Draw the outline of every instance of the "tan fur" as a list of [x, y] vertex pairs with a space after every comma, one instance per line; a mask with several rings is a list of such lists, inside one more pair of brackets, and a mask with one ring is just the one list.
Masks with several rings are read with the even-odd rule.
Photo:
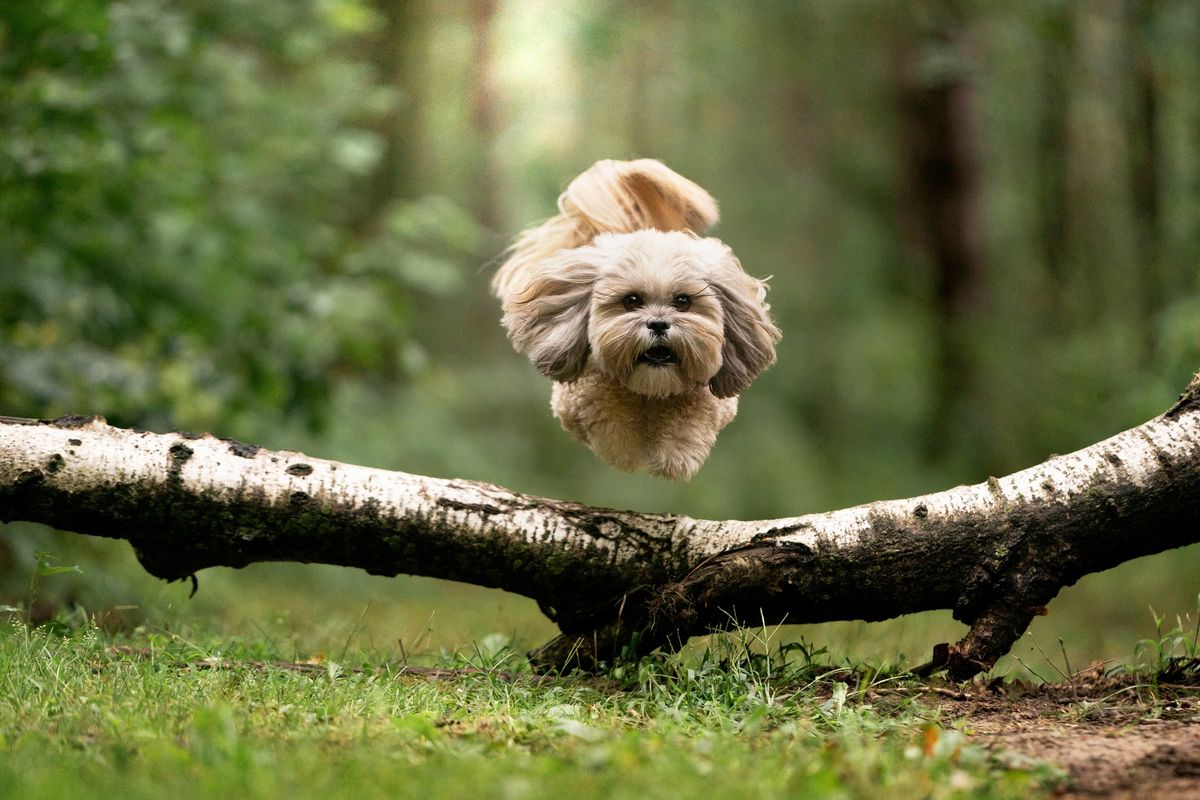
[[670, 479], [689, 479], [703, 464], [721, 429], [733, 419], [737, 410], [737, 398], [717, 398], [707, 391], [690, 392], [661, 399], [651, 399], [631, 392], [618, 382], [594, 372], [572, 383], [554, 383], [550, 406], [565, 430], [612, 466], [627, 471], [645, 471]]
[[600, 233], [623, 233], [646, 229], [666, 231], [687, 230], [702, 233], [719, 220], [717, 202], [703, 189], [652, 158], [631, 161], [602, 160], [574, 179], [558, 199], [559, 214], [543, 223], [520, 234], [492, 281], [493, 292], [502, 300], [522, 287], [541, 261], [561, 251], [589, 244]]
[[551, 405], [562, 426], [609, 464], [624, 470], [643, 470], [669, 478], [689, 478], [704, 463], [718, 433], [736, 414], [738, 394], [773, 361], [780, 333], [769, 317], [765, 282], [747, 275], [726, 245], [695, 234], [717, 220], [716, 204], [703, 189], [654, 160], [627, 162], [601, 161], [575, 180], [559, 200], [560, 213], [542, 226], [522, 233], [492, 283], [504, 306], [504, 321], [515, 348], [530, 357], [540, 371], [556, 381]]

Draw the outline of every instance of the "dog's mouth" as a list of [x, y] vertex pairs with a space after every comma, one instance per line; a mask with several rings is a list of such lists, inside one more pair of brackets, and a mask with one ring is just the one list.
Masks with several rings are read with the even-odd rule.
[[672, 349], [664, 345], [656, 345], [643, 352], [637, 359], [637, 364], [646, 364], [652, 366], [667, 366], [676, 364], [680, 361]]

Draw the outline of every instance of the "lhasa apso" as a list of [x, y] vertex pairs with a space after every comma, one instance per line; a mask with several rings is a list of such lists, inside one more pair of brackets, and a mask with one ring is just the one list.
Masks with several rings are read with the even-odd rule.
[[551, 406], [564, 428], [606, 462], [622, 470], [645, 471], [668, 478], [690, 478], [705, 461], [719, 431], [736, 415], [738, 395], [773, 361], [780, 332], [769, 317], [765, 281], [748, 276], [725, 243], [696, 235], [718, 221], [717, 204], [705, 190], [653, 159], [599, 162], [574, 180], [559, 199], [560, 214], [520, 235], [494, 278], [493, 289], [503, 302], [504, 322], [516, 350], [528, 356], [542, 373], [554, 380]]

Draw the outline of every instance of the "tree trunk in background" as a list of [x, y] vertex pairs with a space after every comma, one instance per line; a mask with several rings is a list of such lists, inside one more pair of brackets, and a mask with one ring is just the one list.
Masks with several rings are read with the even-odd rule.
[[491, 231], [499, 230], [502, 222], [499, 206], [497, 172], [495, 162], [495, 142], [498, 126], [493, 70], [493, 30], [497, 7], [496, 0], [471, 0], [469, 11], [472, 42], [470, 58], [471, 90], [471, 119], [478, 141], [480, 167], [475, 188], [473, 210], [480, 222]]
[[[1146, 326], [1148, 271], [1141, 258], [1130, 166], [1134, 149], [1128, 123], [1131, 87], [1128, 77], [1127, 16], [1118, 2], [1071, 3], [1075, 31], [1067, 135], [1067, 204], [1072, 211], [1065, 227], [1069, 250], [1069, 279], [1064, 289], [1070, 293], [1072, 316], [1066, 323], [1096, 339], [1137, 345], [1108, 349], [1109, 375], [1135, 374], [1148, 346]], [[1119, 391], [1117, 385], [1101, 385], [1101, 391]]]
[[1065, 320], [1064, 308], [1067, 277], [1065, 232], [1068, 214], [1066, 184], [1068, 83], [1073, 56], [1074, 24], [1070, 7], [1047, 6], [1041, 19], [1045, 30], [1041, 55], [1041, 84], [1043, 88], [1037, 139], [1037, 152], [1034, 156], [1039, 191], [1036, 225], [1044, 265], [1046, 322], [1053, 327], [1060, 327]]
[[[934, 308], [939, 330], [938, 388], [933, 416], [939, 431], [928, 438], [938, 456], [952, 448], [954, 435], [976, 436], [976, 426], [964, 423], [970, 408], [978, 407], [972, 397], [977, 388], [976, 359], [968, 335], [989, 307], [986, 262], [982, 238], [979, 150], [975, 119], [975, 90], [968, 73], [962, 20], [952, 12], [936, 29], [923, 32], [904, 54], [899, 73], [906, 185], [903, 223], [929, 258], [934, 270]], [[966, 452], [982, 452], [982, 448], [968, 447]], [[954, 433], [946, 436], [947, 425]]]
[[372, 0], [371, 4], [384, 22], [367, 40], [371, 61], [378, 71], [381, 83], [392, 88], [400, 96], [385, 112], [369, 124], [383, 142], [383, 150], [377, 163], [364, 180], [360, 201], [350, 212], [350, 228], [356, 238], [370, 237], [384, 221], [386, 213], [396, 199], [409, 196], [412, 191], [418, 124], [418, 98], [415, 78], [420, 62], [417, 2], [413, 0]]
[[1152, 318], [1164, 305], [1167, 297], [1175, 287], [1169, 286], [1159, 245], [1160, 233], [1160, 203], [1159, 112], [1159, 82], [1152, 49], [1154, 19], [1156, 0], [1130, 0], [1127, 9], [1126, 29], [1133, 86], [1129, 129], [1130, 149], [1130, 173], [1135, 221], [1138, 228], [1139, 260], [1145, 272], [1145, 309], [1148, 318]]

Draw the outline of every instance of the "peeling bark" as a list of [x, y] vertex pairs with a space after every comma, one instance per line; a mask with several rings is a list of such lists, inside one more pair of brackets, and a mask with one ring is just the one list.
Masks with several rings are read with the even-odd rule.
[[959, 644], [938, 646], [927, 671], [946, 669], [953, 679], [965, 679], [991, 667], [1062, 588], [1123, 561], [1200, 541], [1200, 378], [1166, 414], [1095, 445], [1002, 478], [904, 500], [883, 501], [826, 513], [764, 521], [712, 521], [598, 508], [517, 493], [495, 485], [377, 470], [187, 433], [159, 434], [110, 428], [101, 418], [66, 417], [51, 421], [0, 417], [0, 521], [29, 520], [89, 535], [128, 539], [148, 572], [169, 581], [189, 577], [202, 568], [284, 560], [355, 566], [380, 575], [417, 574], [505, 589], [534, 598], [564, 633], [531, 655], [542, 668], [596, 668], [621, 656], [677, 647], [691, 636], [738, 625], [884, 619], [929, 609], [949, 609], [972, 628]]

